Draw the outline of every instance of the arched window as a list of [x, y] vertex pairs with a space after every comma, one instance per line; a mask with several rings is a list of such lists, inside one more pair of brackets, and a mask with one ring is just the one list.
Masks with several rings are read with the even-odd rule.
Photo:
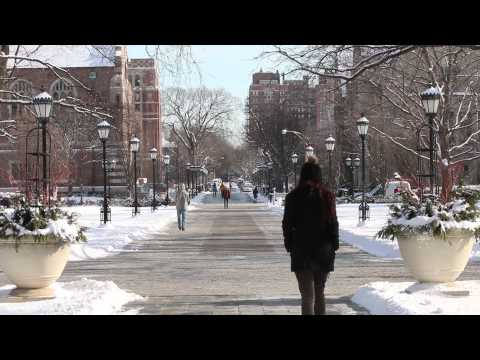
[[67, 81], [62, 79], [58, 79], [52, 84], [50, 93], [52, 94], [53, 98], [57, 100], [60, 99], [68, 97], [75, 97], [75, 95], [76, 91], [74, 87], [71, 83]]
[[140, 81], [140, 77], [139, 75], [135, 75], [135, 82], [134, 86], [136, 87], [140, 87], [141, 86]]
[[[15, 81], [10, 88], [10, 90], [18, 94], [23, 96], [32, 97], [32, 84], [25, 80], [20, 80], [22, 79]], [[23, 105], [12, 104], [11, 107], [11, 112], [12, 116], [14, 116], [22, 113]], [[11, 97], [12, 99], [16, 99], [17, 97], [12, 94]]]

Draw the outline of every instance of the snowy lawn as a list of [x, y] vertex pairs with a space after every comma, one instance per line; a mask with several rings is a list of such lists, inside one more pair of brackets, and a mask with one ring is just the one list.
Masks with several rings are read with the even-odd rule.
[[352, 299], [352, 301], [364, 307], [373, 315], [476, 315], [480, 314], [480, 281], [476, 280], [470, 280], [444, 284], [404, 282], [374, 282], [360, 287]]
[[70, 261], [76, 261], [99, 258], [111, 255], [122, 250], [127, 244], [136, 239], [147, 238], [159, 233], [167, 225], [176, 221], [176, 210], [174, 206], [162, 207], [153, 213], [150, 208], [140, 208], [140, 214], [135, 217], [132, 216], [132, 207], [111, 207], [112, 218], [112, 222], [105, 225], [100, 223], [99, 218], [100, 206], [75, 206], [73, 207], [64, 207], [65, 210], [71, 211], [79, 214], [79, 224], [88, 228], [85, 234], [87, 237], [88, 243], [72, 244], [71, 248]]
[[[57, 282], [52, 285], [55, 290], [56, 298], [47, 300], [13, 303], [3, 302], [0, 300], [0, 315], [102, 315], [125, 314], [136, 314], [137, 310], [125, 312], [122, 307], [128, 303], [134, 301], [141, 301], [145, 299], [138, 295], [124, 291], [111, 281], [100, 281], [84, 279], [67, 283]], [[0, 299], [7, 296], [11, 290], [16, 286], [13, 285], [7, 285], [0, 288]]]

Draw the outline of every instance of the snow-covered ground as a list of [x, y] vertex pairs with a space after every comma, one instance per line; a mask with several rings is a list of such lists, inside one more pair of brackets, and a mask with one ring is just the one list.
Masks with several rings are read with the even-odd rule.
[[480, 314], [480, 281], [476, 280], [470, 280], [444, 284], [403, 282], [374, 282], [361, 287], [357, 291], [351, 300], [367, 309], [372, 315], [476, 315]]
[[70, 261], [76, 261], [99, 258], [114, 254], [120, 251], [129, 243], [136, 239], [147, 238], [161, 231], [167, 225], [176, 220], [176, 209], [172, 206], [159, 208], [153, 213], [150, 208], [140, 208], [140, 214], [136, 216], [132, 216], [132, 207], [111, 207], [111, 214], [112, 222], [105, 225], [100, 223], [100, 210], [99, 206], [76, 206], [74, 207], [64, 207], [65, 210], [71, 211], [79, 214], [79, 224], [88, 228], [85, 234], [88, 240], [87, 243], [73, 244], [71, 248]]
[[[84, 278], [80, 280], [66, 283], [56, 282], [51, 286], [54, 288], [56, 297], [52, 299], [40, 301], [17, 302], [4, 302], [0, 301], [0, 315], [102, 315], [125, 314], [136, 314], [139, 310], [124, 311], [123, 306], [127, 303], [134, 301], [141, 301], [146, 299], [138, 295], [124, 291], [111, 281], [97, 281]], [[6, 298], [15, 285], [7, 285], [0, 288], [0, 298]]]

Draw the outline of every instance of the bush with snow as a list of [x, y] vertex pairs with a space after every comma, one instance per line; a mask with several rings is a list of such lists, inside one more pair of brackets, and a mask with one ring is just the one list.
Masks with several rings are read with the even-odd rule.
[[475, 236], [477, 242], [480, 237], [480, 191], [471, 190], [460, 187], [451, 193], [451, 201], [443, 203], [436, 199], [428, 199], [421, 203], [416, 196], [408, 192], [401, 192], [402, 204], [394, 204], [390, 206], [390, 217], [387, 225], [380, 230], [377, 235], [380, 238], [399, 239], [399, 236], [411, 234], [430, 234], [438, 238], [444, 239], [449, 232], [454, 231], [461, 231]]
[[60, 242], [73, 243], [87, 240], [81, 227], [77, 223], [77, 217], [74, 213], [69, 213], [57, 207], [47, 208], [42, 206], [36, 207], [30, 207], [24, 203], [13, 211], [0, 210], [0, 241], [13, 239], [17, 242], [21, 242], [22, 238], [28, 237], [40, 242]]

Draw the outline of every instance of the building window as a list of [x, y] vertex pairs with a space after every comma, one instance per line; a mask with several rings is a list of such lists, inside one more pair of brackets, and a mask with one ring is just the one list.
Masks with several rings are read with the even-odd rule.
[[75, 92], [74, 86], [69, 82], [66, 81], [62, 79], [59, 79], [55, 81], [51, 87], [51, 92], [54, 99], [62, 99], [68, 97], [73, 97]]
[[119, 106], [120, 104], [120, 95], [117, 94], [116, 97], [116, 105]]
[[135, 111], [138, 111], [138, 113], [141, 109], [141, 104], [139, 103], [135, 103]]
[[[23, 80], [16, 80], [18, 81], [14, 82], [10, 89], [19, 95], [24, 96], [31, 98], [32, 96], [32, 86], [30, 82]], [[11, 110], [12, 116], [14, 116], [18, 114], [22, 114], [23, 109], [23, 105], [13, 104], [11, 106]], [[13, 95], [12, 94], [11, 99], [18, 99], [18, 97], [17, 97]], [[21, 97], [20, 97], [21, 100], [23, 98]]]
[[141, 86], [140, 81], [140, 77], [139, 75], [135, 75], [135, 82], [134, 86], [136, 87], [140, 87]]

